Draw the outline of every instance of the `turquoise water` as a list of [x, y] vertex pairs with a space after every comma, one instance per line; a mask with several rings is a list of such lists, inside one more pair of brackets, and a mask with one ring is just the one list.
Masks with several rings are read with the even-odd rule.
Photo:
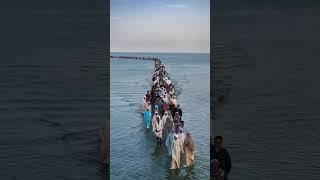
[[144, 56], [160, 57], [170, 76], [180, 93], [177, 98], [183, 110], [183, 118], [186, 127], [192, 131], [196, 147], [194, 167], [186, 169], [184, 168], [177, 172], [169, 171], [171, 158], [167, 156], [164, 144], [161, 149], [155, 149], [155, 139], [151, 131], [145, 128], [142, 114], [138, 112], [142, 102], [143, 97], [150, 86], [151, 77], [153, 72], [154, 63], [140, 60], [125, 60], [111, 59], [110, 72], [111, 77], [110, 84], [110, 109], [111, 113], [110, 134], [110, 156], [111, 158], [110, 171], [111, 180], [124, 179], [200, 179], [209, 179], [209, 172], [210, 168], [209, 159], [209, 147], [210, 125], [209, 119], [210, 75], [209, 54], [192, 54], [172, 53], [168, 54], [162, 53], [111, 53], [111, 55]]

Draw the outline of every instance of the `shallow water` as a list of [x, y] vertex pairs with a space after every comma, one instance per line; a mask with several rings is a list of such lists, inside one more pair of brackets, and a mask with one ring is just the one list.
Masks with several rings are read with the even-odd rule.
[[150, 54], [144, 53], [111, 53], [111, 55], [153, 56], [159, 57], [162, 61], [180, 93], [177, 98], [183, 110], [183, 118], [185, 122], [185, 126], [192, 131], [196, 147], [194, 167], [187, 169], [182, 169], [177, 172], [170, 172], [170, 159], [163, 144], [161, 149], [155, 149], [155, 139], [151, 131], [145, 128], [142, 114], [138, 112], [142, 102], [143, 97], [150, 86], [151, 77], [153, 72], [154, 63], [137, 60], [122, 60], [112, 59], [110, 69], [111, 82], [110, 83], [110, 111], [111, 115], [110, 132], [110, 175], [111, 179], [148, 179], [209, 179], [209, 137], [210, 133], [209, 118], [209, 81], [209, 54], [158, 54], [154, 53]]
[[320, 29], [319, 20], [319, 10], [310, 12], [320, 5], [312, 3], [316, 1], [291, 1], [287, 3], [283, 1], [262, 1], [257, 4], [250, 2], [232, 0], [227, 2], [223, 0], [216, 4], [216, 15], [213, 19], [215, 23], [214, 28], [215, 39], [214, 43], [215, 73], [215, 80], [220, 81], [225, 91], [225, 98], [216, 109], [217, 117], [215, 125], [215, 134], [224, 136], [224, 144], [228, 149], [232, 159], [233, 165], [229, 179], [263, 180], [276, 179], [286, 180], [297, 179], [320, 179], [320, 149], [319, 144], [320, 110], [319, 61], [320, 52], [318, 50], [320, 38], [314, 29]]
[[36, 3], [32, 0], [24, 4], [13, 2], [22, 10], [14, 8], [1, 11], [1, 46], [2, 52], [0, 70], [0, 111], [1, 115], [0, 136], [0, 180], [23, 179], [41, 180], [62, 179], [98, 179], [102, 177], [101, 164], [101, 155], [99, 147], [99, 132], [105, 116], [106, 98], [108, 94], [106, 90], [105, 49], [106, 40], [102, 38], [106, 31], [107, 27], [105, 22], [106, 14], [103, 10], [99, 11], [95, 9], [87, 10], [88, 6], [78, 9], [74, 8], [85, 2], [79, 1], [71, 6], [68, 2], [55, 1], [55, 8], [39, 1]]

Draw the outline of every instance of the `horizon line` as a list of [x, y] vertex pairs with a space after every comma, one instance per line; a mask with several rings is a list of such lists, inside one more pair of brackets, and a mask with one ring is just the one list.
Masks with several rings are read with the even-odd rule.
[[110, 51], [110, 53], [178, 53], [193, 54], [210, 54], [210, 52], [162, 52], [146, 51]]

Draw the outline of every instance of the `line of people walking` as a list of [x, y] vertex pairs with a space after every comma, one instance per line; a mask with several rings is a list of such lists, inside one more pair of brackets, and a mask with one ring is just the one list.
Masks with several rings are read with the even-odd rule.
[[170, 169], [179, 169], [181, 165], [181, 159], [184, 155], [185, 162], [183, 166], [188, 167], [194, 164], [194, 158], [195, 146], [193, 141], [192, 134], [189, 130], [185, 128], [183, 119], [182, 118], [182, 110], [180, 106], [177, 102], [176, 95], [176, 91], [174, 86], [169, 78], [167, 73], [165, 67], [158, 58], [155, 58], [155, 66], [154, 73], [152, 79], [153, 84], [150, 90], [148, 90], [143, 100], [143, 104], [141, 110], [144, 116], [144, 120], [147, 128], [151, 128], [155, 136], [157, 141], [156, 146], [161, 147], [163, 141], [167, 149], [168, 155], [172, 157]]

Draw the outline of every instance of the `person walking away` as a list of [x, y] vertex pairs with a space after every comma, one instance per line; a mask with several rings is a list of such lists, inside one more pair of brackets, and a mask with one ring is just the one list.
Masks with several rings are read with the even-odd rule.
[[159, 114], [157, 113], [159, 112], [155, 112], [155, 113], [152, 118], [152, 125], [154, 129], [154, 125], [156, 124], [156, 118], [159, 117], [160, 118]]
[[164, 115], [167, 109], [167, 105], [165, 101], [162, 99], [161, 98], [162, 104], [161, 109], [163, 113], [162, 116]]
[[176, 132], [178, 132], [179, 129], [181, 124], [180, 120], [180, 116], [178, 112], [175, 112], [175, 116], [174, 116], [173, 120], [175, 127]]
[[178, 135], [175, 135], [174, 138], [172, 145], [172, 154], [171, 167], [170, 169], [172, 170], [181, 168], [180, 167], [180, 153], [181, 155], [180, 140], [178, 139]]
[[151, 113], [149, 109], [150, 108], [147, 108], [144, 113], [144, 119], [146, 124], [146, 128], [150, 128], [151, 120]]
[[178, 104], [176, 110], [179, 114], [180, 116], [180, 120], [181, 122], [182, 114], [182, 109], [180, 108], [180, 104]]
[[173, 118], [174, 116], [174, 105], [170, 100], [169, 109], [171, 111], [172, 115]]
[[161, 146], [162, 136], [163, 124], [160, 119], [160, 117], [156, 117], [156, 122], [154, 126], [153, 127], [153, 131], [156, 137], [157, 141], [157, 147], [160, 147]]
[[150, 113], [152, 108], [151, 105], [151, 104], [152, 103], [148, 102], [147, 103], [146, 109], [149, 109]]
[[184, 148], [183, 150], [184, 143], [186, 136], [186, 135], [183, 130], [182, 128], [179, 128], [178, 138], [180, 139], [181, 145], [180, 144], [181, 148], [181, 150], [184, 154]]
[[188, 167], [194, 164], [194, 155], [195, 147], [191, 133], [192, 132], [188, 132], [184, 141], [183, 150], [184, 148], [185, 157], [186, 161], [185, 163], [186, 167]]
[[166, 139], [165, 145], [166, 145], [169, 157], [170, 156], [172, 156], [172, 145], [174, 138], [175, 134], [175, 130], [173, 128], [168, 135]]
[[145, 96], [142, 103], [142, 108], [141, 106], [140, 112], [144, 113], [145, 109], [146, 111], [147, 105], [148, 105], [146, 100], [146, 96]]
[[[169, 114], [169, 112], [165, 112], [168, 113], [166, 120], [165, 118], [164, 127], [164, 135], [166, 136], [168, 136], [166, 135], [170, 133], [173, 128], [174, 130], [174, 124], [172, 118]], [[165, 113], [165, 115], [164, 118], [166, 115]]]
[[227, 180], [228, 178], [228, 174], [230, 173], [231, 169], [231, 159], [229, 154], [227, 150], [223, 147], [222, 142], [223, 144], [223, 138], [220, 136], [216, 136], [214, 139], [213, 154], [214, 158], [218, 159], [220, 167], [223, 170], [224, 174], [224, 180]]

